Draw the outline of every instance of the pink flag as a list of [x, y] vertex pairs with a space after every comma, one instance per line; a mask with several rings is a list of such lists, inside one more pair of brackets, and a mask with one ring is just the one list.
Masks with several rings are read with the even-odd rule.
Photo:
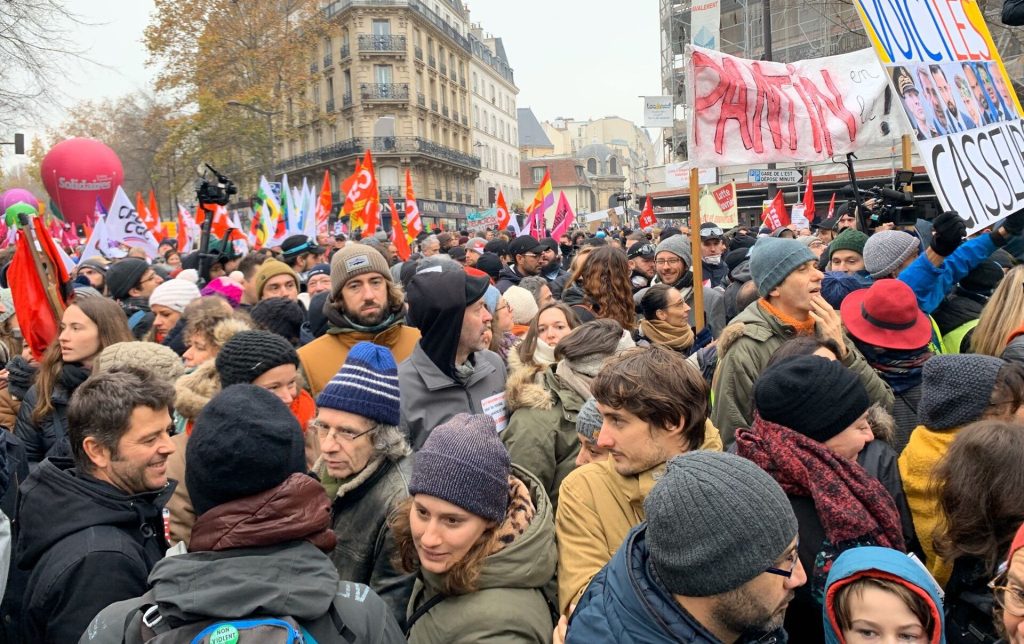
[[575, 215], [563, 191], [560, 191], [559, 200], [556, 209], [551, 236], [557, 241], [561, 235], [566, 234], [575, 219]]

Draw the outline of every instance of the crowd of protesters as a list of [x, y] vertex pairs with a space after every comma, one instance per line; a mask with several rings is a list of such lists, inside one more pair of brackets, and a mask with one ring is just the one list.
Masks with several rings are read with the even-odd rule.
[[157, 255], [78, 261], [57, 336], [39, 358], [25, 343], [5, 273], [14, 251], [0, 251], [0, 377], [0, 577], [3, 642], [488, 642], [889, 643], [1024, 642], [1024, 472], [1024, 249], [1024, 211], [970, 237], [956, 212], [936, 216], [929, 238], [888, 225], [866, 231], [843, 211], [809, 229], [731, 227], [578, 230], [554, 240], [491, 230], [424, 233], [403, 262], [387, 235], [290, 237], [279, 247], [238, 255], [232, 245], [214, 238], [207, 263], [165, 241]]

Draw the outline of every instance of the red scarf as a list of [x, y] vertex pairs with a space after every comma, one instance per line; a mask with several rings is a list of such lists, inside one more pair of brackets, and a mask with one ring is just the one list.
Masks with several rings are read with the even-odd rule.
[[843, 458], [821, 443], [783, 426], [766, 421], [756, 414], [752, 428], [737, 430], [735, 440], [738, 454], [754, 462], [776, 480], [789, 496], [811, 497], [828, 540], [835, 545], [851, 540], [869, 538], [883, 546], [906, 552], [899, 513], [894, 501], [884, 486], [854, 461]]

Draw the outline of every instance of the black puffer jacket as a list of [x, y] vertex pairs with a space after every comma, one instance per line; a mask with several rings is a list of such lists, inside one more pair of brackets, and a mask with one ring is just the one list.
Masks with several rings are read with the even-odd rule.
[[34, 466], [49, 456], [70, 456], [70, 447], [67, 441], [67, 407], [71, 393], [59, 385], [54, 388], [51, 398], [54, 410], [37, 423], [33, 420], [32, 415], [38, 400], [37, 388], [34, 384], [26, 394], [19, 409], [15, 425], [15, 434], [23, 444], [28, 462]]
[[78, 472], [69, 459], [47, 459], [22, 484], [17, 516], [19, 529], [15, 555], [19, 569], [30, 571], [22, 605], [22, 641], [36, 643], [77, 641], [95, 615], [109, 604], [139, 595], [146, 590], [148, 574], [169, 547], [164, 537], [162, 509], [176, 485], [171, 481], [163, 490], [131, 496], [108, 484]]

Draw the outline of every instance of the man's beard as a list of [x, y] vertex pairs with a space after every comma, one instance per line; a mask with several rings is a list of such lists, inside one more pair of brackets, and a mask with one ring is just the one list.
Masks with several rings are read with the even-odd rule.
[[958, 116], [958, 109], [955, 103], [947, 103], [947, 109], [952, 116], [952, 117], [957, 118]]
[[377, 312], [370, 314], [363, 315], [358, 312], [346, 312], [345, 315], [351, 321], [360, 326], [367, 327], [373, 327], [382, 323], [388, 315], [388, 311], [386, 307], [382, 307]]
[[552, 273], [557, 271], [561, 268], [560, 259], [557, 255], [551, 262], [544, 266], [540, 270], [541, 274], [547, 274]]
[[753, 639], [777, 629], [783, 625], [785, 612], [775, 613], [779, 606], [767, 607], [762, 604], [760, 598], [754, 595], [746, 587], [742, 586], [722, 594], [721, 598], [712, 610], [712, 616], [720, 624], [731, 631], [740, 635], [741, 641], [745, 637]]

